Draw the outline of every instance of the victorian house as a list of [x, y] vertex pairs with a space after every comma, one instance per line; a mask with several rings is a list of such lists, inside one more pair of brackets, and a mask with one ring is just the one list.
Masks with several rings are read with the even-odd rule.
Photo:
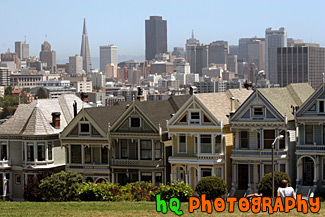
[[230, 125], [234, 135], [234, 148], [231, 155], [232, 163], [232, 190], [229, 195], [243, 196], [246, 193], [256, 192], [258, 184], [263, 176], [272, 171], [272, 144], [278, 135], [283, 135], [283, 139], [276, 139], [274, 155], [275, 163], [275, 170], [285, 172], [289, 174], [291, 180], [295, 180], [296, 175], [295, 150], [296, 142], [295, 135], [294, 108], [301, 106], [315, 90], [308, 84], [291, 84], [283, 88], [271, 88], [257, 89], [237, 110], [230, 118]]
[[92, 181], [96, 183], [106, 181], [123, 184], [130, 182], [141, 181], [149, 181], [156, 185], [163, 183], [169, 182], [170, 167], [167, 160], [167, 156], [171, 154], [171, 146], [168, 140], [167, 121], [185, 102], [189, 98], [188, 94], [183, 96], [172, 96], [168, 100], [139, 102], [141, 101], [125, 102], [120, 102], [116, 105], [108, 107], [88, 108], [82, 110], [61, 134], [61, 141], [66, 150], [66, 169], [69, 171], [76, 171], [82, 174], [86, 181]]
[[319, 191], [323, 192], [325, 187], [325, 110], [324, 106], [325, 98], [325, 86], [323, 83], [297, 110], [295, 115], [297, 134], [296, 159], [296, 187], [298, 192], [304, 193], [308, 196], [315, 191]]
[[215, 93], [208, 93], [192, 95], [186, 102], [168, 122], [168, 127], [169, 135], [172, 139], [172, 155], [168, 158], [171, 165], [171, 171], [170, 175], [172, 180], [177, 180], [186, 182], [194, 189], [202, 177], [211, 176], [217, 176], [225, 180], [229, 187], [231, 184], [231, 167], [230, 156], [233, 145], [233, 135], [230, 129], [229, 122], [229, 117], [230, 113], [235, 111], [245, 100], [252, 92], [251, 90], [241, 89], [233, 89], [225, 92]]
[[[40, 99], [35, 101], [30, 104], [20, 104], [14, 115], [10, 119], [0, 126], [0, 152], [1, 156], [0, 163], [0, 195], [4, 198], [16, 200], [23, 200], [24, 191], [24, 187], [30, 179], [42, 173], [46, 174], [64, 169], [65, 163], [65, 153], [60, 144], [59, 134], [64, 128], [73, 118], [75, 113], [82, 108], [83, 103], [79, 98], [74, 95], [62, 95], [56, 99]], [[75, 103], [75, 109], [72, 108]]]

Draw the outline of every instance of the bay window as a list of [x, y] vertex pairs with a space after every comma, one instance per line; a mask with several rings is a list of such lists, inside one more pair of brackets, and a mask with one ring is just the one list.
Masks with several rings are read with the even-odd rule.
[[308, 144], [312, 144], [314, 143], [313, 132], [313, 125], [305, 125], [305, 143]]
[[275, 130], [264, 130], [264, 149], [272, 149], [272, 144], [275, 138]]
[[128, 158], [128, 152], [127, 141], [128, 140], [124, 139], [119, 141], [122, 141], [120, 142], [121, 152], [121, 158], [124, 159]]
[[45, 161], [45, 144], [43, 143], [38, 143], [37, 146], [37, 160], [40, 161]]
[[101, 150], [101, 157], [102, 163], [108, 163], [108, 148], [106, 147], [102, 147]]
[[152, 158], [152, 144], [151, 140], [142, 140], [140, 141], [141, 155], [141, 160], [151, 160]]
[[212, 146], [211, 141], [212, 143], [211, 135], [201, 135], [200, 139], [201, 147], [201, 153], [212, 153]]
[[240, 148], [248, 148], [248, 131], [240, 131], [240, 136], [239, 134], [240, 138]]
[[186, 135], [184, 134], [180, 134], [179, 137], [178, 148], [178, 152], [181, 153], [186, 153]]
[[8, 147], [7, 142], [1, 142], [1, 146], [0, 147], [1, 151], [0, 154], [1, 154], [0, 158], [1, 162], [3, 160], [8, 160], [8, 156], [7, 149]]
[[27, 145], [27, 161], [34, 161], [34, 143], [32, 142], [28, 142]]
[[155, 144], [155, 159], [157, 160], [162, 159], [162, 145], [158, 140]]
[[52, 148], [53, 148], [52, 142], [48, 142], [48, 160], [53, 160], [52, 152]]
[[91, 147], [86, 146], [84, 149], [84, 153], [85, 163], [91, 163]]
[[81, 145], [71, 145], [71, 163], [81, 163]]
[[222, 143], [221, 145], [222, 141], [221, 143], [221, 137], [222, 139], [221, 135], [217, 135], [215, 138], [215, 153], [221, 153], [221, 149]]

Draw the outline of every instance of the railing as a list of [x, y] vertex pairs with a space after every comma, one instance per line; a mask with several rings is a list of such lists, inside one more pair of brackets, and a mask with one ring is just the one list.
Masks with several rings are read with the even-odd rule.
[[30, 166], [28, 165], [33, 166], [45, 166], [51, 164], [55, 163], [54, 162], [54, 160], [42, 161], [38, 161], [34, 160], [36, 161], [23, 161], [23, 165], [26, 166]]
[[222, 159], [220, 160], [224, 159], [224, 155], [215, 155], [209, 154], [211, 155], [205, 154], [200, 154], [196, 156], [198, 157], [197, 158], [200, 160], [217, 160]]
[[[270, 157], [272, 154], [272, 150], [248, 150], [243, 150], [233, 149], [232, 152], [232, 156], [237, 157], [257, 156], [262, 157]], [[280, 157], [284, 155], [288, 155], [288, 151], [282, 151], [284, 150], [278, 151], [280, 150], [275, 150], [274, 152], [274, 156], [276, 157]]]
[[320, 151], [324, 151], [325, 153], [325, 145], [297, 145], [296, 148], [297, 151], [315, 151], [319, 152]]
[[109, 170], [109, 165], [105, 165], [93, 164], [69, 164], [68, 163], [67, 168], [72, 169], [77, 169], [94, 170]]
[[10, 167], [11, 165], [11, 159], [7, 160], [1, 160], [0, 163], [0, 167]]
[[113, 159], [112, 161], [112, 165], [127, 166], [155, 166], [162, 165], [165, 163], [161, 160], [138, 160], [120, 159]]

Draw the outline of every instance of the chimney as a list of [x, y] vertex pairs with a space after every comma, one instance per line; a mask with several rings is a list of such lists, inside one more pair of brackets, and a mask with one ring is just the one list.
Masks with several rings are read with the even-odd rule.
[[246, 81], [244, 84], [244, 87], [248, 90], [252, 90], [252, 83], [250, 81]]
[[77, 103], [74, 99], [73, 107], [74, 117], [78, 116], [77, 115]]
[[230, 98], [231, 102], [231, 113], [234, 113], [236, 109], [235, 108], [235, 98], [233, 97]]
[[59, 112], [53, 112], [52, 115], [52, 124], [55, 129], [59, 129], [60, 127], [60, 117], [61, 113]]
[[80, 95], [81, 100], [84, 102], [88, 103], [88, 93], [86, 93], [82, 92]]

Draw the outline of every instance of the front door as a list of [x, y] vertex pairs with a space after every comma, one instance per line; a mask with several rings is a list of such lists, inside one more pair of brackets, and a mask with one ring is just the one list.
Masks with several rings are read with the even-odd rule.
[[314, 176], [314, 164], [313, 160], [309, 157], [304, 157], [303, 160], [303, 185], [310, 186], [314, 185], [313, 184]]
[[246, 190], [248, 187], [248, 165], [246, 164], [238, 164], [238, 188], [241, 189]]

